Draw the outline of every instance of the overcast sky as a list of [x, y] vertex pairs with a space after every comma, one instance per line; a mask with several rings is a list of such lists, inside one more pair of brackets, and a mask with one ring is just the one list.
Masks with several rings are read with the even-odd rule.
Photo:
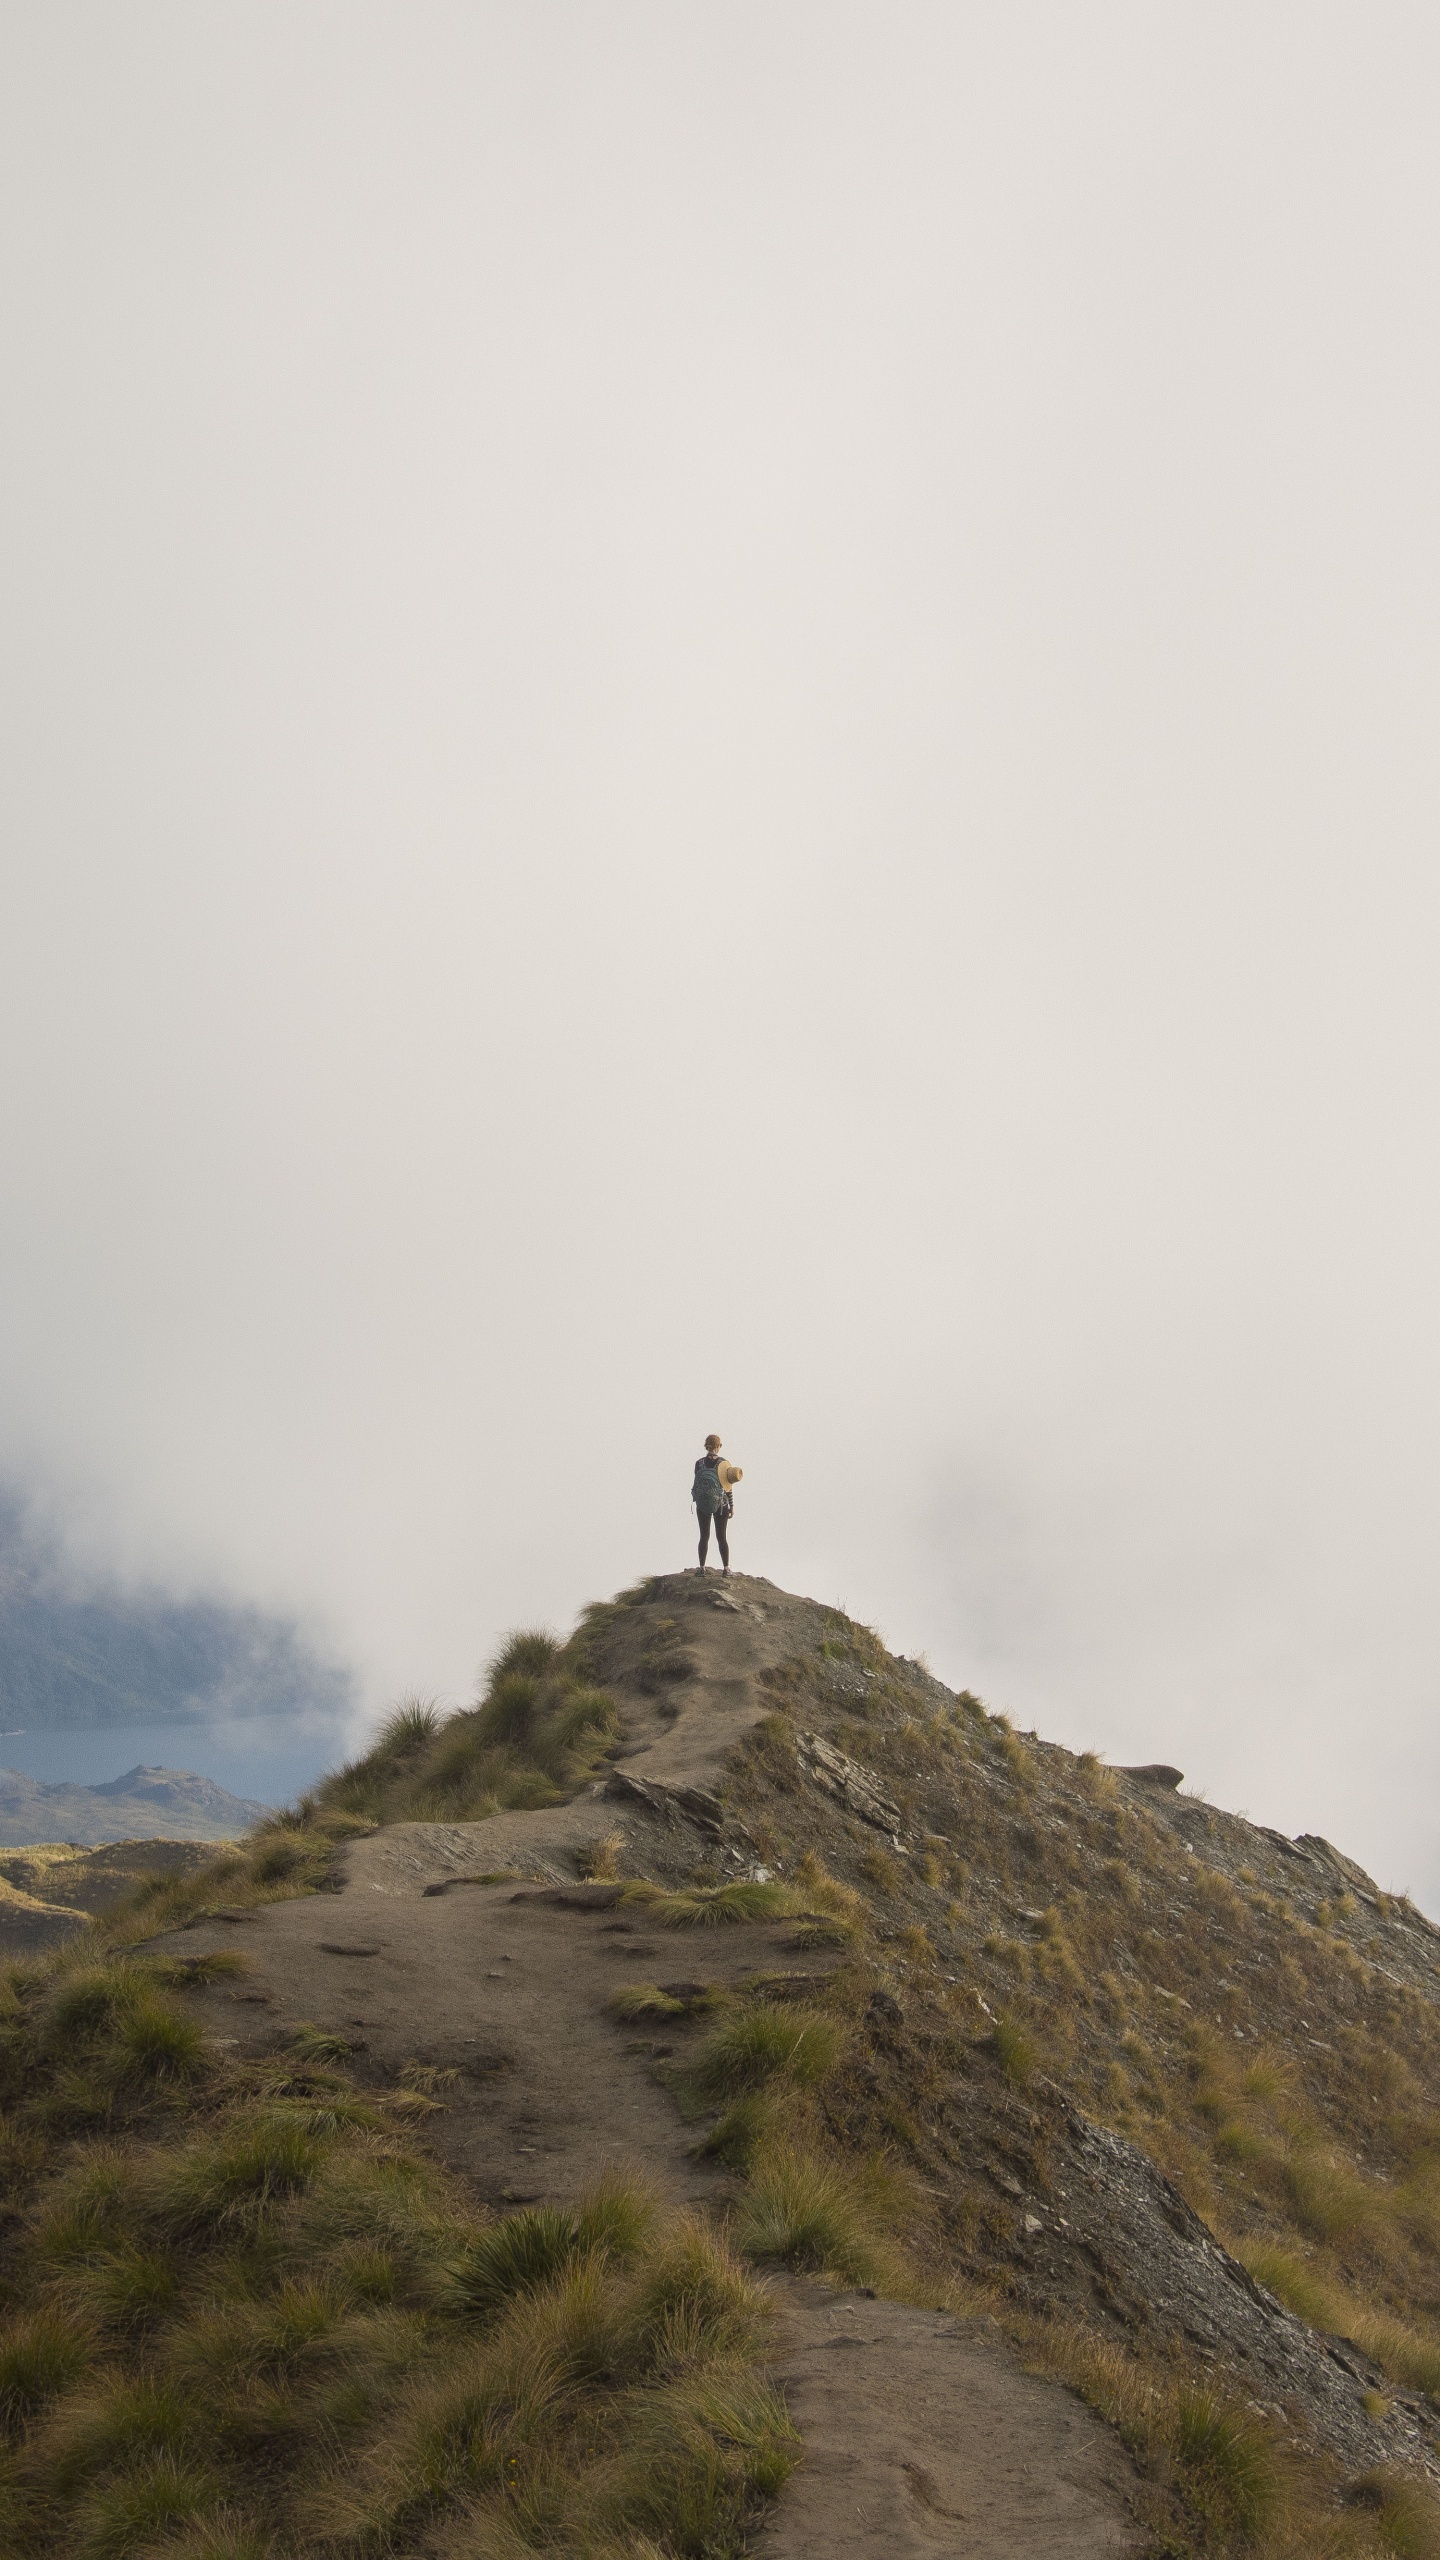
[[94, 1565], [297, 1610], [358, 1669], [370, 1711], [408, 1687], [460, 1699], [500, 1628], [548, 1619], [691, 1554], [690, 1468], [708, 1429], [744, 1467], [736, 1561], [875, 1620], [891, 1643], [1071, 1744], [1176, 1762], [1216, 1800], [1336, 1841], [1439, 1909], [1436, 1079], [1440, 24], [1432, 5], [753, 4], [12, 0], [0, 12], [0, 595], [3, 599], [0, 1416], [7, 1469]]

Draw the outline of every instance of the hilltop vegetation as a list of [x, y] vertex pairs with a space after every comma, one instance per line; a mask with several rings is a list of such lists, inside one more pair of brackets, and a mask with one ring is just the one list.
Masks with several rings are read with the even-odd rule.
[[[242, 2059], [203, 2027], [207, 1987], [244, 1973], [240, 1955], [146, 1952], [162, 1929], [336, 1885], [346, 1844], [392, 1822], [455, 1822], [563, 1805], [608, 1768], [637, 1713], [670, 1717], [695, 1666], [670, 1585], [648, 1584], [589, 1614], [568, 1646], [528, 1633], [505, 1647], [476, 1706], [450, 1718], [407, 1706], [365, 1755], [219, 1860], [151, 1883], [53, 1964], [12, 1970], [0, 2048], [5, 2153], [16, 2203], [4, 2239], [0, 2382], [8, 2543], [37, 2560], [259, 2560], [260, 2554], [650, 2555], [729, 2560], [798, 2451], [764, 2373], [768, 2315], [753, 2272], [780, 2265], [995, 2315], [1041, 2369], [1067, 2377], [1119, 2428], [1139, 2467], [1152, 2552], [1352, 2560], [1440, 2553], [1427, 2471], [1440, 2417], [1440, 1937], [1321, 1843], [1294, 1844], [1014, 1731], [837, 1613], [807, 1612], [798, 1649], [763, 1673], [769, 1704], [697, 1812], [663, 1795], [572, 1852], [585, 1909], [638, 1915], [677, 1956], [610, 1994], [698, 2150], [730, 2176], [723, 2229], [675, 2211], [620, 2176], [570, 2207], [488, 2214], [436, 2158], [455, 2075], [419, 2064], [387, 2081], [338, 2035], [299, 2031]], [[716, 1957], [764, 1925], [796, 1950], [781, 1971]]]
[[336, 1813], [379, 1822], [403, 1820], [473, 1821], [502, 1810], [538, 1810], [560, 1802], [591, 1770], [619, 1722], [611, 1697], [586, 1681], [584, 1635], [563, 1648], [541, 1631], [512, 1636], [490, 1668], [485, 1694], [476, 1707], [443, 1717], [426, 1702], [412, 1701], [396, 1711], [367, 1753], [321, 1784], [304, 1808], [322, 1822]]
[[[890, 1787], [915, 1850], [901, 1857], [864, 1826], [821, 1813], [834, 1866], [867, 1895], [895, 1983], [936, 2011], [981, 2026], [1006, 2082], [1020, 2094], [1043, 2082], [1147, 2151], [1238, 2256], [1307, 2318], [1323, 2304], [1400, 2382], [1430, 2392], [1440, 2378], [1440, 1934], [1407, 1905], [1334, 1880], [1266, 1833], [1013, 1731], [969, 1696], [951, 1700], [915, 1666], [892, 1666], [861, 1630], [770, 1676], [778, 1714], [757, 1738], [734, 1790], [763, 1852], [780, 1866], [814, 1848], [817, 1808], [794, 1757], [796, 1725], [817, 1717]], [[1023, 2299], [1032, 2288], [989, 2211], [968, 2216], [966, 2260]], [[946, 2149], [919, 2127], [890, 2128], [914, 2158], [939, 2163]]]

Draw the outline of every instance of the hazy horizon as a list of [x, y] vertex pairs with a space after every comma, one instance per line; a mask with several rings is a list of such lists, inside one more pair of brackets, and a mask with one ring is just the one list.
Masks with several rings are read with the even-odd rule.
[[1436, 1720], [1436, 743], [1440, 27], [1417, 7], [759, 7], [359, 5], [70, 5], [0, 14], [0, 287], [6, 323], [0, 990], [0, 1472], [91, 1582], [258, 1610], [355, 1675], [355, 1730], [409, 1690], [460, 1704], [497, 1638], [692, 1558], [689, 1471], [707, 1430], [743, 1465], [735, 1562], [852, 1611], [1028, 1727], [1122, 1761], [1170, 1759], [1216, 1801], [1330, 1839], [1440, 1912]]

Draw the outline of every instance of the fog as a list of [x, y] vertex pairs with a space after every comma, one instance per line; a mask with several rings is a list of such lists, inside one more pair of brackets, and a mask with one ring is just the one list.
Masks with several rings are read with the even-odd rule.
[[791, 6], [67, 5], [0, 15], [3, 603], [0, 1418], [5, 1466], [84, 1570], [291, 1614], [357, 1672], [368, 1716], [402, 1689], [461, 1699], [500, 1629], [542, 1621], [693, 1554], [689, 1470], [709, 1429], [741, 1465], [736, 1563], [845, 1605], [1043, 1733], [1123, 1759], [1172, 1759], [1216, 1801], [1329, 1837], [1436, 1910], [1436, 932], [1440, 27], [1420, 6]]

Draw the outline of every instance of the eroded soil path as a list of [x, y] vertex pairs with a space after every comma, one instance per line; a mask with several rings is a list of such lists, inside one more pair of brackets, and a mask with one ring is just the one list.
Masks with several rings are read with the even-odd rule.
[[1115, 2436], [1070, 2393], [1022, 2372], [993, 2323], [963, 2321], [787, 2278], [776, 2286], [785, 2323], [785, 2344], [775, 2370], [806, 2446], [805, 2463], [753, 2539], [766, 2560], [942, 2560], [1111, 2560], [1144, 2547], [1126, 2514], [1131, 2470]]
[[[673, 1817], [603, 1794], [604, 1781], [566, 1806], [474, 1823], [393, 1825], [349, 1847], [339, 1891], [198, 1921], [166, 1942], [177, 1952], [243, 1951], [246, 1975], [202, 1994], [212, 2030], [244, 2051], [265, 2052], [307, 2024], [347, 2037], [360, 2082], [391, 2090], [410, 2064], [454, 2074], [426, 2128], [437, 2153], [494, 2206], [572, 2199], [609, 2166], [646, 2178], [666, 2200], [722, 2211], [731, 2187], [724, 2169], [704, 2160], [660, 2070], [699, 2028], [642, 2033], [611, 2016], [610, 1995], [624, 1984], [740, 1983], [758, 1975], [789, 1976], [796, 1992], [837, 1958], [798, 1947], [791, 1923], [666, 1931], [576, 1878], [577, 1851], [604, 1831], [621, 1832], [630, 1866], [644, 1869], [673, 1832]], [[1117, 2441], [1065, 2388], [1024, 2375], [997, 2329], [784, 2277], [773, 2280], [778, 2316], [776, 2369], [805, 2440], [806, 2456], [756, 2538], [772, 2560], [894, 2560], [894, 2555], [985, 2555], [991, 2560], [1098, 2560], [1138, 2549], [1126, 2498], [1133, 2479]], [[817, 1639], [824, 1612], [746, 1576], [724, 1588], [677, 1575], [658, 1588], [652, 1619], [694, 1666], [659, 1704], [643, 1686], [612, 1682], [624, 1725], [621, 1767], [669, 1788], [714, 1785], [728, 1748], [769, 1706], [756, 1674]]]

